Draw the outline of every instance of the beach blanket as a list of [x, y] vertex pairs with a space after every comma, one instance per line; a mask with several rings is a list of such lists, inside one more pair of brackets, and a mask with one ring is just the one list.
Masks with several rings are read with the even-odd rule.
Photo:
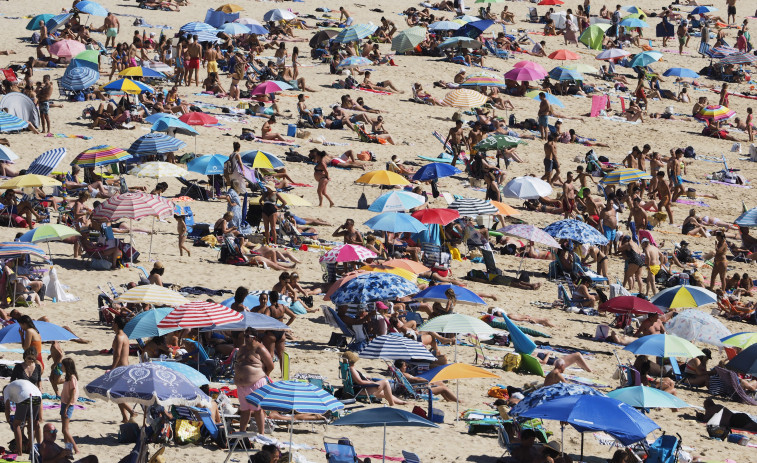
[[742, 188], [746, 188], [748, 189], [752, 187], [749, 185], [743, 185], [735, 184], [724, 182], [712, 180], [711, 179], [709, 183], [718, 184], [729, 186]]
[[710, 207], [708, 204], [702, 201], [685, 199], [680, 198], [676, 200], [676, 204], [677, 203], [694, 206], [709, 207]]
[[295, 143], [296, 142], [282, 141], [267, 140], [257, 137], [251, 141], [255, 142], [264, 143], [277, 145], [284, 146], [299, 147], [301, 146]]
[[383, 95], [391, 95], [392, 93], [390, 92], [375, 90], [368, 88], [358, 87], [353, 90], [355, 90], [372, 93]]
[[202, 295], [215, 296], [222, 296], [225, 294], [232, 294], [232, 291], [223, 289], [221, 290], [215, 290], [199, 286], [189, 286], [180, 288], [179, 292], [198, 296]]
[[89, 140], [93, 138], [91, 136], [81, 135], [70, 135], [59, 133], [54, 134], [50, 133], [49, 133], [45, 135], [46, 137], [61, 138], [67, 138], [71, 139], [73, 138], [77, 138], [85, 140]]
[[610, 121], [616, 122], [620, 122], [630, 124], [636, 125], [640, 123], [640, 121], [629, 121], [622, 117], [616, 116], [604, 116], [603, 119]]
[[[729, 92], [728, 93], [729, 96], [734, 96], [749, 99], [756, 99], [757, 101], [757, 95], [746, 95], [741, 93]], [[720, 94], [720, 89], [710, 89], [712, 92]]]
[[591, 108], [590, 117], [595, 117], [599, 116], [600, 112], [605, 108], [609, 109], [609, 97], [606, 95], [593, 95], [592, 98], [592, 104]]
[[581, 384], [599, 389], [612, 389], [613, 387], [606, 383], [588, 378], [572, 375], [565, 375], [565, 379], [569, 382], [577, 384]]
[[[551, 335], [531, 328], [518, 325], [517, 327], [524, 333], [533, 336], [540, 337], [551, 338]], [[493, 321], [489, 323], [492, 327], [504, 330], [507, 330], [507, 323], [498, 321]]]

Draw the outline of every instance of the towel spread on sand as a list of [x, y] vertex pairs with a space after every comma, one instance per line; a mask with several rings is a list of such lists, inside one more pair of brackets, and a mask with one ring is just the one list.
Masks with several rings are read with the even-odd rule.
[[46, 137], [59, 138], [77, 138], [85, 140], [89, 140], [93, 138], [91, 136], [79, 135], [70, 135], [59, 133], [54, 134], [50, 133], [49, 133], [45, 135]]
[[677, 203], [694, 206], [709, 207], [710, 207], [708, 204], [702, 201], [685, 199], [680, 198], [676, 200], [676, 204]]

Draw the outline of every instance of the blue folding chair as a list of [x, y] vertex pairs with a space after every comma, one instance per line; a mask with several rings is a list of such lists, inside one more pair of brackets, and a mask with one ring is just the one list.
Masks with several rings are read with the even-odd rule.
[[337, 440], [337, 442], [326, 442], [327, 437], [324, 437], [324, 446], [326, 453], [327, 463], [356, 463], [358, 460], [356, 452], [353, 446], [348, 439], [342, 438]]

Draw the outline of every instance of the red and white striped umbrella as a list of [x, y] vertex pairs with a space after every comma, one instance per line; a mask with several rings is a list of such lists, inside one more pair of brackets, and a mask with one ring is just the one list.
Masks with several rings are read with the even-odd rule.
[[199, 301], [192, 301], [175, 309], [159, 322], [158, 327], [163, 329], [178, 328], [199, 328], [240, 321], [244, 319], [244, 315], [241, 313], [219, 304], [211, 302]]
[[159, 196], [142, 193], [123, 193], [111, 197], [96, 208], [93, 214], [93, 219], [100, 221], [115, 221], [121, 219], [131, 219], [136, 220], [150, 216], [165, 217], [173, 214], [174, 206], [172, 202]]
[[320, 263], [353, 262], [359, 261], [361, 262], [368, 259], [377, 257], [376, 253], [362, 246], [347, 244], [348, 245], [337, 246], [326, 252], [319, 260]]

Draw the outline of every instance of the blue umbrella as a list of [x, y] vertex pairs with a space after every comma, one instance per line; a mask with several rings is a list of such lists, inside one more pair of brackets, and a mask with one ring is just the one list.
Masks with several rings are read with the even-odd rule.
[[40, 28], [39, 22], [48, 23], [46, 22], [56, 15], [50, 14], [39, 14], [30, 20], [26, 27], [27, 30], [39, 30]]
[[663, 57], [662, 53], [655, 51], [647, 51], [639, 53], [635, 56], [630, 65], [631, 68], [639, 66], [644, 67], [654, 62], [658, 61]]
[[675, 67], [677, 68], [671, 68], [667, 70], [662, 74], [665, 76], [670, 76], [686, 78], [698, 78], [699, 74], [694, 71], [690, 69], [685, 68], [681, 68]]
[[194, 368], [186, 364], [173, 361], [154, 361], [153, 364], [162, 366], [181, 374], [193, 384], [198, 387], [200, 387], [209, 384], [210, 382], [206, 376]]
[[678, 285], [664, 290], [657, 293], [650, 301], [659, 307], [670, 308], [686, 308], [697, 307], [717, 302], [717, 298], [716, 294], [704, 288], [690, 285]]
[[425, 198], [422, 196], [414, 193], [402, 191], [395, 191], [381, 195], [375, 200], [367, 210], [374, 212], [403, 212], [419, 206], [425, 203]]
[[10, 148], [0, 144], [0, 161], [11, 162], [19, 159], [19, 156], [13, 152]]
[[577, 70], [569, 69], [560, 66], [556, 67], [549, 72], [549, 76], [555, 80], [564, 81], [583, 81], [584, 79], [583, 75], [579, 72]]
[[141, 82], [126, 78], [118, 79], [109, 83], [103, 87], [104, 90], [119, 93], [133, 93], [133, 88], [136, 87], [140, 93], [155, 93], [155, 91], [152, 87]]
[[718, 9], [714, 7], [706, 6], [698, 6], [690, 12], [690, 14], [695, 15], [700, 15], [718, 11]]
[[391, 300], [417, 293], [419, 290], [417, 286], [404, 278], [390, 273], [370, 272], [371, 273], [362, 274], [354, 278], [342, 286], [330, 296], [331, 302], [338, 306], [344, 304], [361, 304], [386, 300]]
[[[260, 331], [270, 330], [271, 331], [283, 331], [292, 330], [289, 326], [272, 317], [260, 313], [252, 312], [244, 312], [244, 318], [242, 321], [229, 323], [218, 325], [213, 325], [201, 331], [243, 331], [250, 327]], [[247, 306], [251, 308], [256, 306]]]
[[753, 375], [757, 375], [757, 344], [752, 344], [738, 354], [726, 364], [726, 368], [745, 374]]
[[467, 37], [455, 36], [457, 37], [450, 37], [444, 40], [439, 46], [440, 49], [460, 47], [463, 48], [473, 48], [478, 49], [482, 48], [482, 43], [477, 40]]
[[644, 28], [649, 27], [649, 24], [642, 20], [638, 18], [628, 18], [623, 20], [618, 24], [622, 27], [633, 28]]
[[[34, 321], [34, 324], [38, 331], [42, 342], [57, 341], [67, 341], [79, 338], [69, 331], [57, 325], [51, 323], [40, 321]], [[21, 343], [22, 341], [18, 324], [11, 324], [0, 330], [0, 344], [13, 343]]]
[[154, 78], [164, 78], [167, 76], [161, 72], [151, 68], [143, 66], [131, 66], [119, 72], [119, 76], [135, 77]]
[[457, 22], [451, 21], [438, 21], [429, 25], [428, 28], [431, 32], [432, 31], [458, 30], [463, 26]]
[[196, 158], [188, 163], [187, 167], [189, 171], [196, 172], [205, 175], [223, 175], [224, 163], [228, 160], [228, 156], [217, 154], [206, 155]]
[[454, 32], [454, 36], [461, 37], [467, 37], [473, 39], [477, 38], [487, 29], [495, 23], [491, 20], [480, 20], [467, 23], [458, 29]]
[[108, 15], [108, 11], [104, 7], [97, 3], [89, 0], [80, 1], [73, 6], [82, 13], [89, 14], [95, 16], [105, 17]]
[[594, 228], [581, 221], [571, 219], [567, 219], [552, 223], [543, 230], [556, 239], [569, 239], [583, 244], [600, 245], [605, 245], [609, 242], [607, 238]]
[[434, 162], [423, 166], [413, 175], [412, 179], [418, 181], [428, 181], [450, 176], [461, 173], [459, 169], [447, 163], [438, 163]]
[[84, 387], [89, 398], [97, 398], [117, 403], [136, 403], [149, 406], [157, 403], [165, 407], [176, 405], [181, 406], [209, 406], [211, 399], [182, 374], [154, 362], [148, 362], [133, 365], [117, 367], [94, 380]]
[[184, 142], [168, 135], [158, 132], [152, 132], [144, 135], [135, 140], [126, 151], [135, 156], [161, 154], [174, 152], [186, 146]]
[[285, 166], [284, 162], [274, 155], [263, 151], [257, 150], [251, 150], [244, 152], [240, 153], [241, 158], [243, 163], [250, 165], [254, 162], [255, 158], [259, 153], [266, 157], [273, 167], [275, 169], [286, 167]]
[[0, 132], [17, 132], [22, 130], [28, 127], [28, 122], [21, 119], [14, 115], [12, 115], [3, 111], [0, 111]]
[[737, 225], [743, 227], [757, 227], [757, 208], [754, 208], [742, 213], [734, 222]]
[[[549, 104], [558, 106], [559, 107], [563, 108], [566, 106], [557, 97], [550, 93], [545, 92], [546, 99]], [[536, 92], [536, 94], [533, 100], [540, 100], [539, 92]]]
[[372, 65], [372, 61], [366, 58], [358, 56], [352, 56], [347, 58], [346, 58], [339, 62], [338, 67], [350, 69], [354, 68], [358, 68], [364, 66]]
[[251, 32], [250, 27], [247, 25], [231, 22], [232, 23], [227, 23], [218, 29], [227, 34], [232, 36], [246, 34], [250, 34]]
[[371, 35], [377, 30], [377, 26], [370, 24], [359, 24], [350, 26], [344, 29], [332, 39], [338, 43], [342, 43], [355, 42]]
[[15, 242], [0, 242], [0, 259], [11, 259], [22, 258], [24, 259], [28, 256], [35, 256], [47, 260], [47, 256], [42, 248], [33, 244], [23, 243], [13, 241]]
[[635, 408], [683, 408], [694, 407], [681, 399], [669, 393], [655, 388], [643, 386], [636, 386], [632, 387], [625, 387], [609, 392], [607, 396], [625, 403]]
[[27, 174], [33, 174], [47, 176], [54, 170], [65, 156], [67, 152], [66, 148], [54, 148], [43, 153], [34, 160], [27, 169]]
[[257, 24], [247, 24], [247, 26], [250, 30], [250, 33], [257, 35], [265, 35], [269, 33], [268, 29], [261, 25]]
[[407, 232], [416, 233], [421, 232], [426, 230], [426, 226], [421, 222], [408, 214], [393, 212], [385, 212], [374, 217], [363, 224], [367, 226], [373, 230], [390, 232], [395, 233], [402, 233]]
[[172, 135], [179, 134], [194, 136], [198, 135], [198, 132], [190, 126], [177, 118], [171, 117], [164, 117], [153, 123], [151, 130], [153, 132], [166, 132]]
[[514, 406], [509, 413], [512, 416], [517, 417], [535, 407], [549, 401], [566, 397], [582, 395], [591, 395], [604, 396], [605, 394], [595, 389], [585, 385], [566, 383], [557, 383], [557, 384], [540, 388], [533, 391], [526, 395], [524, 399]]
[[654, 334], [641, 337], [624, 348], [624, 349], [637, 355], [647, 355], [657, 357], [669, 357], [692, 358], [698, 357], [704, 355], [702, 351], [685, 339], [673, 335], [661, 334]]
[[406, 337], [390, 334], [376, 337], [360, 352], [359, 357], [367, 359], [402, 360], [436, 361], [436, 357], [422, 344]]
[[222, 40], [217, 36], [217, 32], [215, 31], [203, 31], [195, 33], [198, 37], [197, 41], [200, 43], [218, 43]]
[[184, 25], [180, 28], [180, 31], [192, 34], [196, 34], [200, 32], [209, 32], [217, 30], [212, 26], [204, 22], [191, 22]]
[[99, 67], [98, 63], [83, 59], [73, 58], [67, 67], [67, 71], [76, 68], [82, 68], [82, 67], [91, 69], [99, 73]]
[[95, 84], [100, 79], [100, 72], [89, 67], [75, 67], [73, 68], [67, 68], [63, 76], [60, 81], [61, 86], [67, 89], [75, 91], [87, 89]]
[[137, 315], [133, 318], [125, 325], [123, 330], [129, 339], [134, 339], [149, 338], [158, 336], [162, 336], [168, 333], [179, 330], [175, 328], [168, 329], [158, 328], [157, 324], [165, 318], [175, 308], [171, 307], [161, 307], [154, 309], [145, 311]]
[[148, 123], [153, 124], [155, 123], [164, 117], [176, 119], [178, 120], [178, 119], [175, 115], [168, 113], [156, 113], [151, 115], [144, 118], [144, 121]]
[[418, 293], [412, 298], [419, 300], [424, 300], [436, 302], [446, 303], [448, 299], [445, 292], [451, 288], [454, 292], [458, 303], [464, 305], [487, 305], [487, 303], [479, 296], [469, 289], [455, 285], [448, 284], [430, 286]]
[[626, 446], [644, 439], [649, 433], [660, 428], [656, 423], [625, 403], [605, 396], [591, 395], [575, 395], [547, 401], [520, 414], [525, 417], [553, 420], [569, 423], [580, 432], [591, 431], [601, 431], [610, 435]]
[[62, 13], [51, 18], [46, 22], [46, 26], [49, 31], [53, 31], [58, 28], [68, 23], [73, 16], [71, 13]]

